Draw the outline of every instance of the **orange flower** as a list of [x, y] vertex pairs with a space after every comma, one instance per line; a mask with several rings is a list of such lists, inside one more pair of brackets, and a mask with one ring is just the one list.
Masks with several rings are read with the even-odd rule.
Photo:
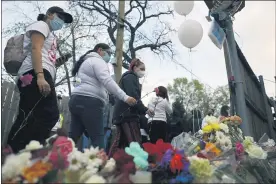
[[205, 146], [205, 150], [208, 152], [214, 153], [216, 156], [219, 156], [221, 152], [221, 150], [219, 149], [212, 143], [207, 142]]
[[41, 160], [37, 162], [30, 167], [23, 170], [23, 172], [22, 176], [30, 183], [38, 182], [37, 181], [37, 179], [42, 177], [46, 175], [52, 168], [52, 165], [50, 163], [44, 162], [42, 162]]

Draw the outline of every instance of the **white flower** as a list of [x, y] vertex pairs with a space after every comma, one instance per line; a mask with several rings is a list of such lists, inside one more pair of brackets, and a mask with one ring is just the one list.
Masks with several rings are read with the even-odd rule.
[[7, 157], [5, 162], [2, 168], [2, 181], [5, 181], [13, 179], [19, 176], [23, 169], [29, 165], [30, 163], [31, 154], [28, 152], [24, 152], [17, 155], [12, 154]]
[[218, 140], [226, 138], [225, 137], [224, 133], [220, 131], [217, 131], [216, 134], [216, 139]]
[[260, 147], [256, 145], [253, 144], [249, 146], [248, 147], [246, 150], [247, 154], [248, 152], [249, 157], [253, 158], [262, 159], [266, 159], [267, 157], [267, 152], [266, 152]]
[[105, 179], [101, 176], [97, 175], [92, 175], [88, 180], [87, 179], [85, 183], [105, 183]]
[[272, 139], [268, 139], [268, 141], [262, 144], [265, 146], [270, 147], [276, 146], [275, 145], [275, 141]]
[[93, 170], [94, 168], [98, 168], [97, 169], [103, 164], [103, 160], [102, 160], [98, 158], [94, 158], [93, 160], [88, 160], [86, 168], [88, 170], [92, 169]]
[[209, 124], [215, 123], [219, 123], [219, 119], [213, 116], [206, 116], [205, 119], [205, 121]]
[[223, 132], [219, 131], [217, 131], [216, 134], [215, 139], [216, 137], [216, 144], [218, 144], [220, 146], [225, 144], [226, 140], [225, 137], [226, 139], [226, 137]]
[[99, 153], [99, 147], [94, 148], [92, 147], [88, 148], [90, 149], [84, 149], [84, 154], [87, 158], [92, 160], [97, 157], [97, 153]]
[[42, 148], [43, 148], [43, 144], [42, 146], [38, 141], [33, 140], [27, 145], [26, 146], [24, 151], [28, 151], [35, 150]]
[[108, 173], [112, 172], [115, 168], [116, 164], [115, 160], [112, 158], [110, 159], [109, 159], [104, 167], [101, 171], [101, 173]]
[[222, 145], [220, 145], [223, 151], [227, 151], [231, 149], [232, 147], [232, 143], [229, 137], [225, 137], [225, 143]]
[[82, 153], [76, 150], [75, 150], [68, 155], [69, 166], [68, 170], [76, 171], [80, 169], [82, 166], [82, 164], [86, 161], [82, 158], [84, 158], [82, 155]]
[[103, 161], [97, 157], [98, 152], [99, 154], [99, 149], [98, 147], [94, 148], [92, 147], [89, 149], [84, 149], [84, 155], [87, 163], [86, 163], [89, 168], [94, 167], [98, 167], [102, 165], [103, 163]]
[[229, 133], [229, 129], [227, 125], [222, 123], [219, 124], [221, 131], [222, 129], [225, 133]]
[[203, 135], [203, 131], [201, 129], [198, 131], [199, 135]]

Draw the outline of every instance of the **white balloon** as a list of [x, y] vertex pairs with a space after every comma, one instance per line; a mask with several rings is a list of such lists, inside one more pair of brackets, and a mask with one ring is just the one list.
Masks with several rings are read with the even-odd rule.
[[178, 37], [181, 43], [186, 47], [191, 49], [198, 45], [201, 40], [203, 36], [203, 29], [201, 25], [198, 21], [194, 20], [187, 20], [183, 23], [182, 23], [178, 31]]
[[174, 4], [174, 9], [179, 15], [183, 15], [185, 16], [189, 14], [192, 10], [194, 6], [194, 1], [175, 1]]

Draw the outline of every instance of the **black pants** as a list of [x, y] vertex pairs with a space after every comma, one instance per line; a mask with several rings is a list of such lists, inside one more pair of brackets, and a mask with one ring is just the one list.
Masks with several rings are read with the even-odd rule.
[[142, 144], [148, 142], [149, 142], [148, 139], [148, 137], [143, 135], [141, 136], [142, 140]]
[[32, 140], [36, 140], [43, 144], [50, 134], [51, 130], [55, 125], [59, 118], [59, 113], [56, 95], [53, 79], [48, 71], [44, 70], [44, 75], [45, 79], [51, 87], [51, 93], [46, 97], [42, 96], [37, 85], [37, 79], [35, 75], [33, 70], [24, 74], [24, 76], [27, 74], [31, 74], [33, 77], [31, 84], [22, 87], [22, 82], [19, 78], [17, 85], [19, 89], [20, 93], [20, 97], [18, 114], [16, 120], [11, 129], [8, 138], [8, 143], [12, 148], [14, 152], [17, 152], [24, 148]]
[[150, 122], [149, 126], [150, 128], [149, 132], [150, 142], [154, 144], [155, 144], [158, 139], [162, 139], [165, 143], [166, 139], [167, 133], [167, 125], [165, 121], [152, 120], [154, 121]]
[[71, 113], [71, 122], [69, 136], [73, 139], [75, 143], [77, 143], [79, 139], [86, 129], [88, 135], [92, 142], [93, 147], [95, 147], [99, 146], [100, 148], [104, 148], [104, 132], [103, 117], [104, 103], [99, 99], [91, 97], [76, 95], [72, 95], [70, 100], [69, 103], [69, 109]]

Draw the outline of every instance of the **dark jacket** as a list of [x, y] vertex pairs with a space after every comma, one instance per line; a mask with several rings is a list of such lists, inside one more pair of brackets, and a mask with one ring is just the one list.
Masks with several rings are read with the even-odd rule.
[[134, 72], [130, 71], [128, 71], [123, 74], [121, 79], [119, 85], [124, 92], [129, 96], [134, 98], [137, 100], [137, 104], [132, 107], [131, 107], [126, 103], [116, 98], [115, 101], [113, 116], [113, 123], [116, 124], [124, 123], [126, 121], [132, 120], [139, 121], [139, 118], [141, 114], [145, 114], [147, 110], [147, 107], [145, 107], [141, 100], [141, 86], [139, 82], [139, 80], [137, 76]]

